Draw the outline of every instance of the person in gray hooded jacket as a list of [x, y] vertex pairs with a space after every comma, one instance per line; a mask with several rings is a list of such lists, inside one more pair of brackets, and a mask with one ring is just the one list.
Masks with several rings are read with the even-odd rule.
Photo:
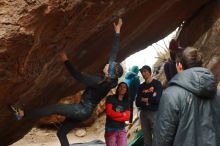
[[202, 58], [200, 54], [197, 49], [191, 47], [187, 47], [181, 54], [182, 55], [177, 55], [176, 63], [178, 74], [174, 76], [168, 84], [168, 88], [164, 91], [160, 101], [159, 109], [156, 121], [153, 142], [153, 146], [220, 146], [220, 125], [219, 127], [220, 119], [220, 96], [213, 74], [207, 69], [202, 67]]

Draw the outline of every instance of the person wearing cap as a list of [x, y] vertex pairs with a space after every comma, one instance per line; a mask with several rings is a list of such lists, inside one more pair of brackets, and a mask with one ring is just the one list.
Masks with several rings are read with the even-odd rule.
[[130, 99], [129, 100], [130, 113], [131, 113], [129, 121], [129, 123], [132, 123], [133, 119], [133, 105], [137, 95], [138, 88], [140, 84], [140, 80], [138, 74], [139, 70], [138, 66], [134, 65], [136, 66], [132, 66], [129, 72], [126, 73], [125, 76], [124, 82], [128, 85], [129, 95]]
[[141, 74], [144, 79], [144, 82], [139, 86], [136, 101], [136, 105], [140, 110], [140, 117], [141, 127], [143, 131], [144, 141], [144, 146], [151, 146], [152, 144], [152, 139], [153, 129], [157, 111], [158, 109], [160, 98], [162, 94], [162, 87], [161, 82], [157, 80], [152, 78], [151, 73], [151, 69], [149, 66], [145, 65], [140, 69]]
[[155, 128], [153, 138], [153, 146], [220, 146], [220, 93], [217, 89], [216, 79], [215, 79], [213, 74], [207, 69], [202, 67], [203, 59], [200, 52], [195, 48], [191, 47], [187, 47], [183, 52], [177, 55], [176, 62], [176, 66], [178, 73], [171, 80], [168, 85], [161, 98], [157, 118], [155, 124]]
[[59, 55], [61, 60], [65, 65], [67, 69], [75, 79], [79, 81], [87, 86], [85, 90], [81, 96], [80, 104], [57, 104], [44, 107], [40, 108], [25, 110], [11, 106], [11, 108], [16, 116], [18, 120], [24, 119], [28, 119], [39, 118], [44, 116], [48, 116], [54, 114], [58, 114], [66, 117], [66, 118], [59, 129], [57, 135], [62, 146], [69, 146], [69, 141], [68, 143], [67, 135], [73, 128], [78, 127], [80, 123], [90, 117], [98, 104], [107, 94], [111, 89], [117, 86], [118, 82], [118, 78], [122, 76], [123, 72], [123, 68], [120, 64], [115, 62], [117, 54], [119, 47], [119, 36], [122, 24], [122, 19], [119, 19], [118, 23], [114, 23], [115, 34], [114, 36], [112, 49], [109, 61], [110, 64], [106, 64], [103, 70], [104, 75], [90, 75], [82, 73], [76, 69], [76, 68], [69, 60], [66, 54], [62, 51]]

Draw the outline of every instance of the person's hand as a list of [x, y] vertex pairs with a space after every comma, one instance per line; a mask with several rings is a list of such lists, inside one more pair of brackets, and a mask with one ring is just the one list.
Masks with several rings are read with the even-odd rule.
[[122, 113], [124, 117], [126, 117], [130, 115], [130, 112], [128, 111], [126, 111]]
[[146, 102], [146, 105], [149, 105], [149, 99], [147, 98], [141, 98], [142, 103], [143, 102]]
[[124, 118], [127, 114], [125, 113], [127, 112], [124, 112], [122, 114]]
[[148, 102], [148, 98], [143, 98], [142, 96], [141, 101], [144, 102]]
[[117, 23], [114, 22], [113, 25], [114, 25], [114, 29], [116, 33], [120, 33], [121, 27], [123, 23], [121, 18], [119, 18]]
[[62, 62], [66, 62], [64, 61], [68, 60], [68, 58], [65, 52], [61, 51], [63, 52], [59, 52], [59, 57]]

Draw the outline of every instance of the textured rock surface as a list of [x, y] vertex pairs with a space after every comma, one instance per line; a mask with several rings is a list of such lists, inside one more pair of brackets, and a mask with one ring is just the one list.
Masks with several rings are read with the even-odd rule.
[[[202, 7], [207, 7], [208, 11], [203, 12], [208, 15], [213, 14], [211, 10], [217, 5], [210, 5], [211, 0], [174, 0], [156, 0], [152, 1], [144, 0], [84, 0], [73, 0], [75, 1], [65, 0], [1, 0], [0, 3], [0, 98], [0, 145], [3, 146], [10, 144], [23, 137], [30, 129], [36, 121], [15, 121], [12, 115], [8, 109], [8, 104], [14, 104], [22, 106], [26, 109], [54, 103], [60, 98], [74, 93], [83, 87], [83, 86], [70, 77], [61, 63], [57, 60], [57, 51], [61, 50], [65, 50], [78, 67], [85, 72], [94, 72], [101, 69], [107, 60], [111, 46], [113, 30], [111, 24], [117, 17], [122, 16], [124, 20], [124, 26], [122, 32], [122, 41], [118, 60], [122, 60], [129, 55], [148, 46], [150, 44], [164, 37], [185, 21], [199, 13], [198, 9]], [[197, 38], [202, 35], [201, 33]]]
[[200, 49], [203, 53], [204, 59], [205, 64], [204, 65], [212, 71], [216, 78], [218, 85], [220, 82], [220, 37], [219, 39], [220, 33], [220, 18], [219, 18], [212, 28], [199, 39], [195, 44], [196, 47]]
[[200, 9], [199, 13], [192, 18], [190, 20], [183, 28], [183, 29], [178, 38], [182, 46], [194, 46], [200, 50], [203, 53], [204, 65], [205, 66], [211, 70], [214, 74], [216, 78], [218, 85], [220, 82], [220, 37], [219, 39], [220, 33], [220, 1], [212, 1], [212, 2], [207, 5], [207, 6]]

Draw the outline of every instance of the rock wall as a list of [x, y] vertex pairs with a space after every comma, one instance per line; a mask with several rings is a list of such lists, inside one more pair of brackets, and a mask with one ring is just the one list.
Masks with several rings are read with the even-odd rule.
[[193, 46], [199, 49], [202, 53], [203, 54], [204, 66], [210, 69], [214, 74], [216, 78], [217, 84], [219, 84], [220, 82], [220, 37], [219, 39], [220, 33], [220, 1], [213, 1], [206, 6], [207, 7], [202, 7], [196, 15], [190, 19], [189, 20], [183, 28], [180, 34], [178, 39], [182, 47], [189, 46]]

